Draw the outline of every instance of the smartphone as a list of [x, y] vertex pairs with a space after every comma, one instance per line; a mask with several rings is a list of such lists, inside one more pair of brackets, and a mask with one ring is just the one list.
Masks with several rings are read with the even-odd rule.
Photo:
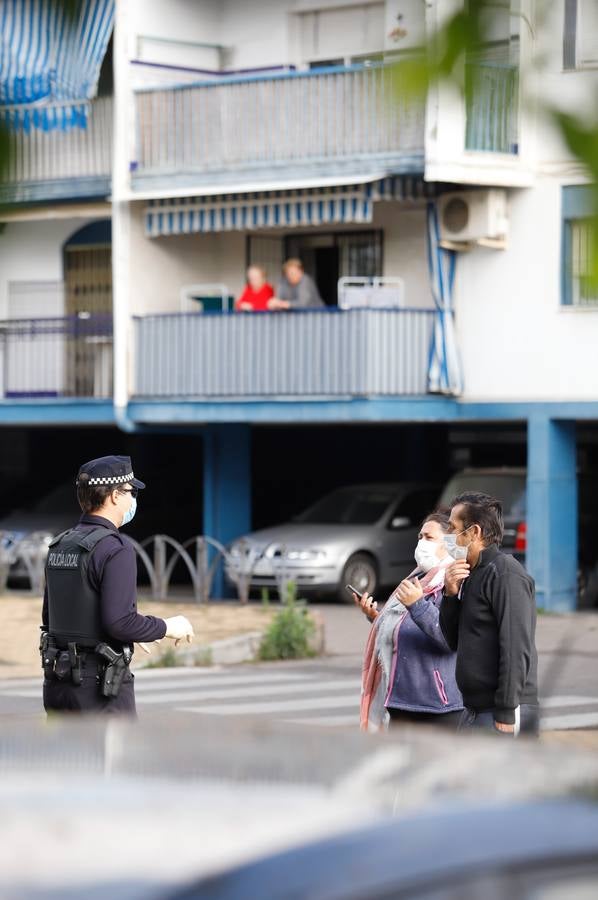
[[355, 595], [359, 598], [360, 598], [362, 594], [355, 588], [350, 584], [346, 584], [345, 588], [349, 593]]

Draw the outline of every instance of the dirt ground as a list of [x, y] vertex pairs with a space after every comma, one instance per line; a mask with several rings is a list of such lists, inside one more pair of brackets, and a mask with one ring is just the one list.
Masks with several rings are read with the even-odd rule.
[[[14, 593], [0, 596], [0, 679], [31, 677], [40, 674], [40, 663], [38, 650], [41, 613], [41, 599]], [[196, 637], [195, 643], [198, 647], [219, 640], [254, 631], [263, 631], [275, 612], [277, 608], [265, 609], [254, 604], [248, 606], [232, 603], [221, 603], [202, 606], [192, 603], [160, 603], [139, 598], [139, 612], [164, 617], [180, 614], [186, 615], [193, 625]], [[154, 648], [150, 659], [155, 658], [174, 644], [166, 640]], [[145, 663], [149, 658], [137, 647], [136, 652], [137, 663]]]

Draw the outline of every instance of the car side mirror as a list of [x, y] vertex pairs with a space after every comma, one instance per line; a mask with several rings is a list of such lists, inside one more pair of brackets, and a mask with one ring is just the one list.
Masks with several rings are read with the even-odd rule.
[[411, 525], [411, 521], [408, 517], [402, 516], [397, 516], [392, 519], [390, 523], [390, 527], [394, 530], [398, 530], [407, 527]]

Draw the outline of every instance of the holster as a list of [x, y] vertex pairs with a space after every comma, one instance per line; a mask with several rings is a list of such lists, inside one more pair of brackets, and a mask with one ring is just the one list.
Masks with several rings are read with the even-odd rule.
[[94, 652], [106, 661], [106, 665], [103, 672], [101, 680], [101, 689], [103, 697], [112, 698], [117, 697], [119, 693], [125, 676], [129, 670], [129, 666], [132, 656], [132, 651], [130, 647], [125, 646], [122, 652], [118, 653], [105, 643], [100, 643], [95, 648]]

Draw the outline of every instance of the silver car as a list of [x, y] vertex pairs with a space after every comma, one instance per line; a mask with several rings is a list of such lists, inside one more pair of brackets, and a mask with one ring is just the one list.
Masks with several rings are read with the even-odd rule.
[[374, 483], [343, 487], [327, 495], [290, 522], [251, 533], [233, 542], [226, 568], [228, 581], [234, 581], [239, 572], [250, 572], [251, 588], [276, 587], [284, 571], [284, 578], [294, 580], [302, 593], [335, 593], [343, 600], [351, 602], [344, 585], [351, 584], [359, 591], [372, 593], [382, 586], [394, 586], [415, 567], [413, 556], [421, 521], [435, 507], [440, 491], [437, 486], [414, 483]]

